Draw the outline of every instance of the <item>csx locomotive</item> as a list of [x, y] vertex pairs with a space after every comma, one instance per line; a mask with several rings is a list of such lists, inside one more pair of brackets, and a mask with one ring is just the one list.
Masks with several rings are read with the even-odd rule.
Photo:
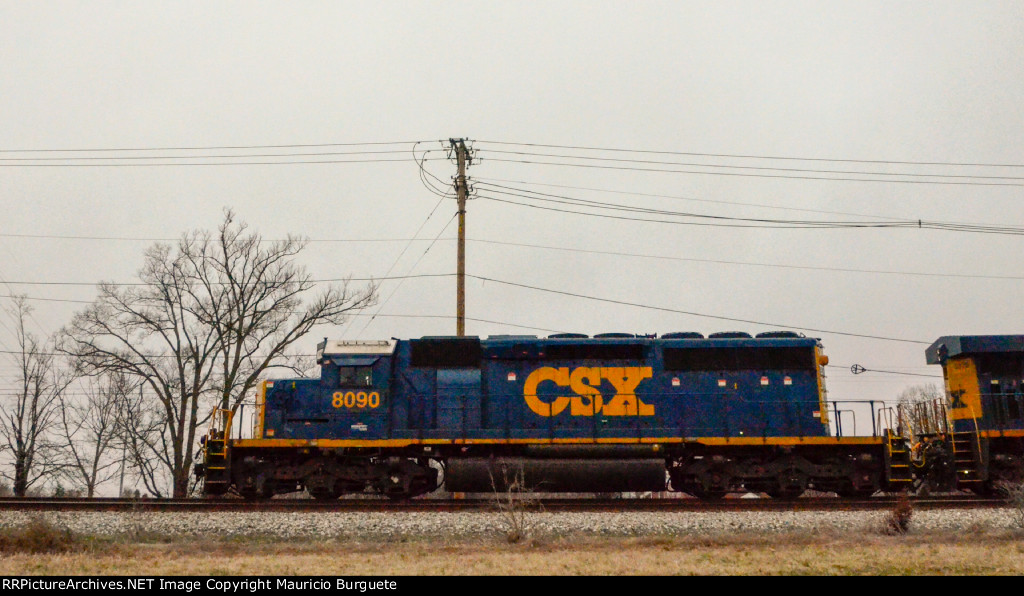
[[232, 411], [218, 411], [204, 443], [204, 462], [198, 467], [207, 496], [234, 493], [252, 499], [305, 490], [316, 499], [334, 499], [346, 494], [373, 492], [396, 498], [411, 498], [443, 487], [451, 492], [492, 492], [516, 487], [549, 492], [626, 492], [675, 490], [710, 500], [734, 491], [762, 492], [777, 498], [794, 498], [809, 488], [851, 496], [903, 490], [925, 481], [935, 488], [964, 488], [991, 493], [1002, 480], [1022, 480], [1024, 336], [953, 336], [941, 338], [927, 350], [928, 362], [943, 365], [949, 401], [900, 409], [871, 405], [872, 435], [846, 436], [831, 431], [824, 368], [828, 361], [818, 340], [782, 330], [751, 336], [745, 333], [668, 333], [659, 337], [624, 334], [531, 336], [445, 337], [379, 341], [325, 341], [317, 347], [321, 378], [275, 379], [262, 383], [253, 438], [231, 438]]
[[1024, 335], [991, 335], [987, 336], [944, 336], [935, 341], [926, 351], [927, 363], [942, 365], [947, 400], [941, 405], [944, 415], [918, 416], [926, 422], [920, 438], [926, 450], [922, 455], [923, 464], [928, 464], [926, 451], [934, 451], [939, 466], [925, 465], [927, 469], [939, 468], [930, 478], [941, 484], [950, 484], [982, 494], [998, 494], [1004, 483], [1019, 483], [1024, 481]]
[[659, 337], [624, 334], [531, 336], [445, 337], [379, 341], [325, 341], [318, 346], [319, 379], [269, 379], [262, 386], [253, 438], [230, 438], [232, 411], [219, 411], [204, 444], [204, 490], [209, 496], [234, 492], [251, 499], [304, 490], [317, 499], [333, 499], [349, 493], [375, 492], [395, 498], [413, 497], [444, 487], [451, 492], [487, 492], [507, 489], [510, 484], [549, 492], [624, 492], [673, 490], [713, 499], [735, 490], [757, 491], [781, 498], [796, 497], [809, 488], [855, 496], [907, 486], [914, 480], [909, 441], [890, 428], [871, 436], [847, 437], [831, 434], [824, 371], [827, 360], [818, 341], [790, 332], [747, 333], [729, 332], [706, 336], [696, 333], [668, 333]]

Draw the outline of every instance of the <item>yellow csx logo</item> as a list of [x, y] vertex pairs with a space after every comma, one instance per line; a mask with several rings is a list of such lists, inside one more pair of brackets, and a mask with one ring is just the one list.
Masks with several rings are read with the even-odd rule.
[[[524, 399], [531, 410], [542, 417], [556, 416], [569, 407], [569, 413], [574, 416], [592, 416], [598, 414], [606, 416], [654, 416], [654, 406], [643, 403], [634, 392], [642, 380], [652, 377], [652, 367], [579, 367], [571, 370], [567, 367], [544, 367], [535, 370], [528, 376], [524, 384]], [[561, 387], [567, 387], [575, 395], [559, 395], [549, 402], [541, 400], [537, 392], [538, 386], [545, 382], [552, 382]], [[609, 381], [616, 393], [606, 402], [599, 389], [603, 379]]]

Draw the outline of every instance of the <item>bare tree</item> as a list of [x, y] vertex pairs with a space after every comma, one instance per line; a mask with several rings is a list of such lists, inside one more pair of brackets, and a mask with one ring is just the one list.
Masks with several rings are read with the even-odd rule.
[[120, 402], [117, 409], [116, 427], [124, 461], [135, 477], [142, 481], [148, 493], [157, 497], [166, 496], [168, 487], [173, 487], [174, 450], [169, 441], [172, 435], [168, 426], [169, 420], [161, 401], [145, 394], [145, 384], [138, 386], [138, 391], [127, 392], [119, 396]]
[[[100, 284], [98, 300], [78, 314], [65, 330], [62, 348], [77, 359], [86, 373], [121, 372], [144, 381], [143, 394], [158, 403], [137, 403], [135, 426], [125, 426], [136, 434], [131, 443], [138, 447], [137, 465], [150, 465], [154, 457], [169, 469], [175, 497], [187, 496], [198, 426], [206, 422], [214, 406], [236, 409], [267, 369], [285, 360], [286, 350], [317, 324], [343, 322], [349, 313], [375, 303], [375, 285], [353, 292], [346, 283], [328, 286], [311, 299], [316, 285], [305, 269], [294, 261], [307, 242], [292, 236], [280, 241], [265, 241], [227, 210], [217, 234], [199, 230], [184, 234], [175, 247], [158, 243], [146, 251], [139, 285]], [[149, 434], [138, 436], [139, 427]]]
[[935, 383], [916, 385], [905, 388], [897, 397], [897, 403], [901, 411], [901, 423], [909, 427], [903, 431], [908, 431], [912, 437], [916, 437], [941, 430], [944, 424], [943, 393]]
[[310, 275], [293, 260], [307, 245], [306, 241], [291, 235], [282, 240], [266, 242], [258, 234], [249, 232], [246, 223], [237, 222], [234, 212], [226, 209], [224, 220], [216, 234], [198, 233], [181, 245], [182, 254], [188, 257], [197, 280], [197, 292], [192, 296], [198, 319], [215, 331], [219, 352], [218, 386], [220, 393], [220, 408], [237, 410], [242, 401], [269, 367], [283, 365], [293, 369], [294, 362], [285, 362], [286, 350], [318, 324], [344, 322], [348, 314], [373, 305], [376, 299], [374, 283], [355, 291], [350, 290], [347, 283], [326, 287], [303, 308], [303, 299], [316, 287]]
[[14, 357], [17, 367], [17, 388], [12, 395], [7, 395], [0, 419], [0, 435], [4, 443], [0, 448], [9, 453], [13, 461], [11, 470], [1, 469], [0, 475], [11, 481], [15, 496], [24, 497], [31, 487], [60, 471], [62, 465], [58, 447], [52, 436], [58, 417], [60, 400], [72, 377], [58, 363], [51, 348], [26, 330], [26, 321], [32, 310], [24, 296], [16, 296], [7, 312], [14, 325], [17, 347]]
[[120, 435], [117, 422], [120, 416], [120, 409], [127, 395], [134, 392], [135, 384], [126, 374], [116, 372], [101, 376], [98, 381], [85, 384], [85, 397], [80, 400], [72, 400], [65, 396], [60, 403], [60, 429], [67, 466], [63, 474], [75, 485], [84, 487], [86, 496], [94, 497], [97, 486], [113, 479], [121, 470], [122, 459], [114, 455]]

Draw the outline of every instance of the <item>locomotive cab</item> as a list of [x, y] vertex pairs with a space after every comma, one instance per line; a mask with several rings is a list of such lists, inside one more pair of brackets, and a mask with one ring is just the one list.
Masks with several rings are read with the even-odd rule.
[[339, 439], [359, 439], [381, 437], [386, 429], [390, 384], [391, 355], [396, 345], [393, 341], [325, 341], [318, 345], [317, 360], [321, 367], [321, 379], [269, 380], [265, 382], [262, 413], [261, 438], [276, 439], [302, 439], [313, 440], [327, 436]]
[[331, 421], [331, 436], [341, 439], [363, 439], [369, 437], [378, 438], [386, 435], [390, 392], [391, 358], [397, 343], [392, 340], [370, 341], [325, 341], [318, 346], [318, 362], [321, 366], [320, 392], [321, 408], [329, 413]]
[[946, 449], [951, 455], [957, 486], [984, 494], [999, 494], [1003, 483], [1019, 483], [1024, 480], [1024, 335], [941, 336], [926, 351], [927, 363], [942, 365], [948, 413]]

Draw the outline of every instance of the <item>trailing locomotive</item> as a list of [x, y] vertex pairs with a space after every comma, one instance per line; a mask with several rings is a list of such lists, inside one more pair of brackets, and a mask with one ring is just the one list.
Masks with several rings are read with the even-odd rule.
[[913, 480], [910, 442], [890, 426], [870, 436], [846, 437], [831, 433], [824, 370], [827, 360], [818, 341], [791, 332], [731, 333], [671, 333], [656, 337], [625, 334], [529, 336], [445, 337], [379, 341], [325, 341], [318, 346], [319, 379], [270, 379], [262, 385], [253, 438], [231, 438], [232, 411], [219, 411], [204, 444], [204, 460], [199, 469], [207, 496], [234, 492], [251, 499], [304, 490], [318, 500], [371, 491], [396, 498], [414, 497], [443, 487], [451, 492], [505, 491], [513, 481], [530, 490], [556, 492], [682, 491], [705, 499], [740, 490], [762, 492], [780, 498], [794, 498], [809, 488], [851, 496], [909, 487]]
[[982, 494], [999, 495], [1002, 483], [1024, 483], [1024, 335], [991, 335], [986, 336], [944, 336], [935, 341], [926, 351], [927, 363], [942, 365], [946, 397], [940, 407], [918, 408], [917, 419], [924, 421], [920, 445], [922, 462], [926, 464], [931, 454], [937, 462], [939, 470], [931, 475], [943, 477], [947, 483]]

